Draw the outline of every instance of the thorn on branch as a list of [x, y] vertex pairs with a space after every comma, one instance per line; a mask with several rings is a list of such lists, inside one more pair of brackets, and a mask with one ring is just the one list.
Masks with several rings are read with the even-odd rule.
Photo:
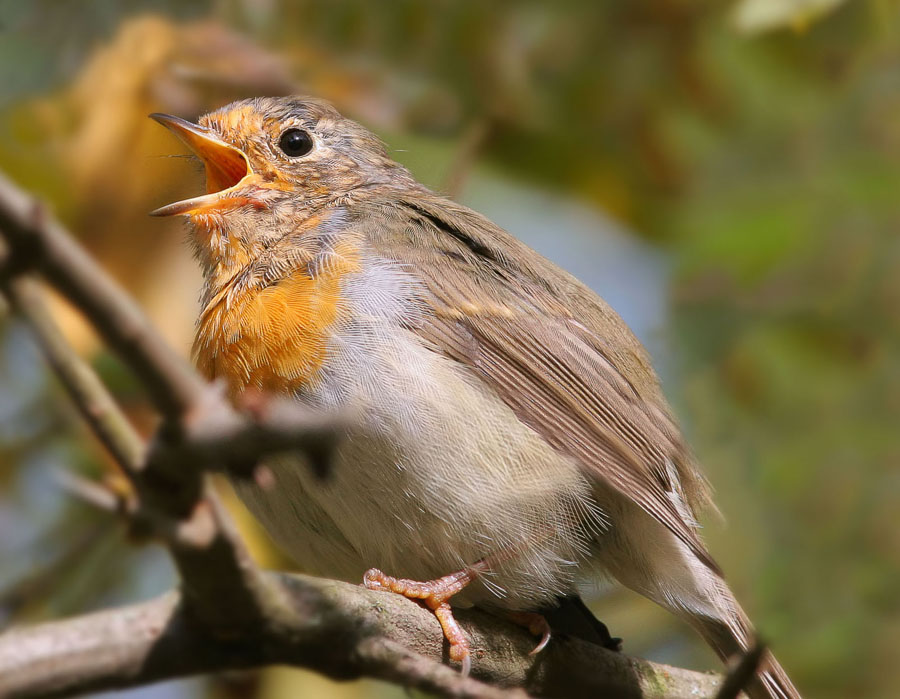
[[55, 482], [65, 491], [76, 498], [97, 509], [108, 512], [130, 516], [136, 509], [136, 500], [116, 491], [107, 484], [89, 479], [67, 470], [57, 469], [54, 474]]

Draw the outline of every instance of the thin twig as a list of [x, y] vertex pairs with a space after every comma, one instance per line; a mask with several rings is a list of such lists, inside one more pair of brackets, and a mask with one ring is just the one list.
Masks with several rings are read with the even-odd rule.
[[165, 417], [178, 420], [191, 409], [204, 384], [181, 357], [174, 352], [151, 326], [136, 305], [109, 276], [64, 230], [41, 205], [0, 174], [0, 229], [9, 246], [12, 269], [7, 269], [6, 274], [20, 272], [24, 269], [37, 269], [71, 303], [81, 311], [107, 343], [136, 374], [146, 388], [153, 402]]
[[127, 472], [136, 470], [143, 459], [144, 446], [142, 440], [103, 383], [89, 365], [81, 358], [64, 337], [50, 316], [36, 282], [26, 277], [18, 277], [5, 284], [5, 293], [14, 311], [28, 323], [37, 339], [47, 361], [89, 427], [118, 464]]
[[78, 475], [69, 470], [58, 469], [55, 474], [55, 478], [60, 487], [79, 500], [97, 509], [111, 513], [126, 512], [131, 509], [126, 499], [102, 483]]
[[260, 458], [288, 451], [298, 451], [314, 458], [328, 460], [341, 435], [356, 424], [348, 413], [312, 409], [292, 400], [260, 396], [255, 399], [251, 410], [240, 414], [232, 407], [218, 382], [206, 386], [176, 438], [154, 444], [147, 461], [161, 461], [181, 471], [200, 468], [210, 471], [223, 471], [239, 477], [251, 477]]
[[714, 699], [736, 699], [748, 686], [755, 678], [766, 651], [765, 645], [758, 641], [752, 647], [738, 658], [726, 675]]

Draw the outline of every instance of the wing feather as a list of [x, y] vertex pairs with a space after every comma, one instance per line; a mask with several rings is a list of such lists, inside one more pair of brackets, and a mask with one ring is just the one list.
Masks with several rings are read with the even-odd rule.
[[719, 570], [698, 537], [693, 517], [687, 517], [672, 499], [682, 499], [691, 513], [707, 499], [705, 482], [695, 467], [666, 408], [654, 374], [639, 344], [622, 322], [601, 299], [516, 239], [468, 209], [434, 195], [426, 194], [406, 202], [381, 204], [377, 214], [359, 217], [361, 221], [378, 221], [365, 232], [378, 254], [397, 261], [422, 281], [429, 310], [412, 329], [442, 353], [470, 367], [521, 419], [561, 452], [573, 457], [595, 479], [630, 499], [664, 525], [713, 570]]

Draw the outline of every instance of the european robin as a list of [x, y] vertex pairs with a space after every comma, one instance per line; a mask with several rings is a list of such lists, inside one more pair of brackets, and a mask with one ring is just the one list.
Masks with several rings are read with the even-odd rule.
[[[669, 411], [645, 351], [617, 314], [591, 290], [482, 216], [424, 187], [388, 155], [379, 139], [323, 101], [306, 98], [262, 98], [233, 103], [192, 123], [167, 115], [152, 115], [184, 141], [205, 163], [207, 194], [165, 206], [154, 214], [187, 216], [205, 281], [194, 349], [197, 366], [209, 379], [224, 379], [234, 398], [249, 389], [288, 396], [318, 408], [351, 410], [362, 422], [338, 447], [331, 477], [323, 482], [293, 456], [271, 462], [277, 488], [238, 484], [239, 494], [279, 544], [308, 571], [418, 598], [436, 613], [450, 645], [450, 657], [470, 666], [467, 636], [455, 622], [449, 600], [500, 611], [546, 634], [554, 619], [589, 613], [578, 597], [577, 584], [604, 573], [662, 605], [694, 626], [724, 660], [753, 644], [753, 629], [698, 535], [697, 514], [709, 500], [708, 488]], [[781, 666], [768, 655], [750, 692], [759, 697], [799, 697]], [[602, 623], [591, 621], [595, 634], [610, 644]]]

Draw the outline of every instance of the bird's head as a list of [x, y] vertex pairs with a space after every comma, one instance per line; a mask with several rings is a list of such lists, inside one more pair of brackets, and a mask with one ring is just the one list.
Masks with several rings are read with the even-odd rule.
[[381, 141], [362, 126], [340, 115], [329, 103], [311, 98], [287, 97], [279, 98], [258, 98], [237, 102], [201, 117], [197, 124], [164, 113], [151, 116], [172, 131], [204, 162], [207, 194], [165, 205], [151, 213], [156, 216], [187, 215], [196, 230], [196, 243], [200, 253], [210, 264], [231, 266], [251, 259], [278, 240], [302, 227], [310, 219], [323, 217], [350, 198], [380, 188], [415, 186], [407, 171], [388, 157]]

